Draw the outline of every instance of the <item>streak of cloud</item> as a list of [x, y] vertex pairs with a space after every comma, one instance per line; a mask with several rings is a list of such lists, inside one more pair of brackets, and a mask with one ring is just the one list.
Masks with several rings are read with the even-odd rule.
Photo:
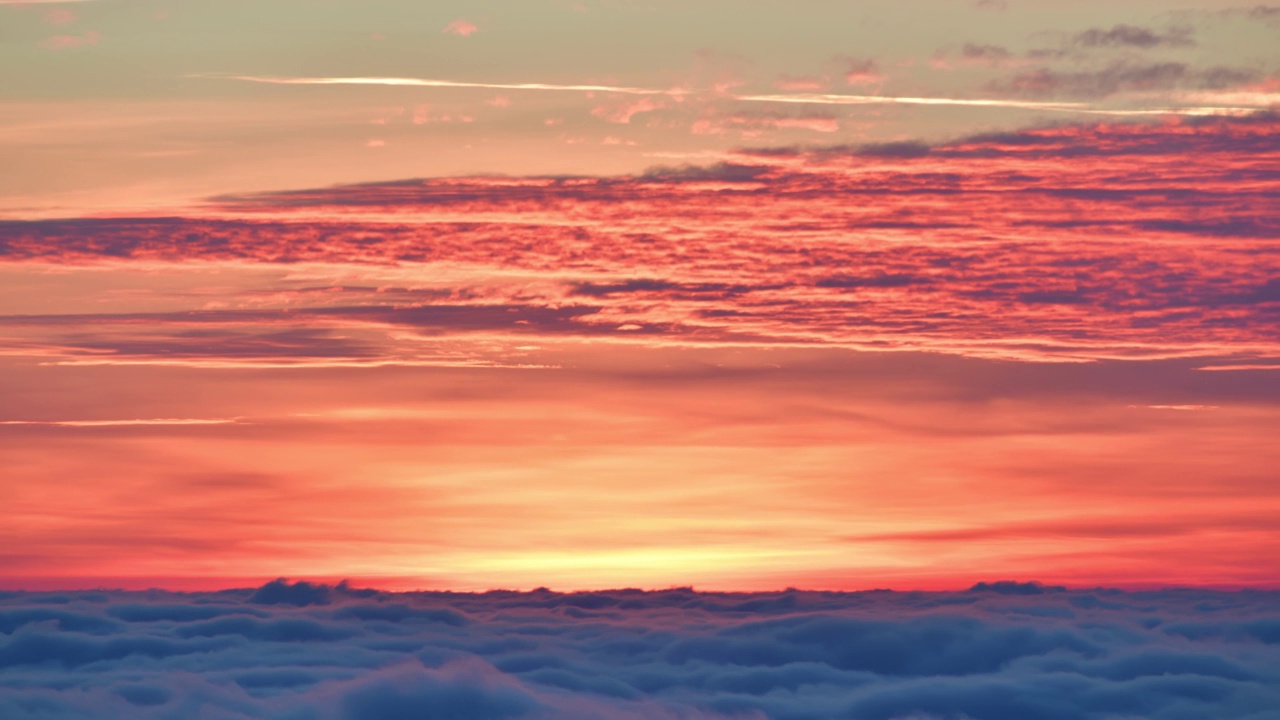
[[56, 35], [46, 39], [40, 43], [41, 47], [50, 50], [59, 50], [79, 47], [96, 45], [102, 37], [98, 32], [90, 30], [78, 35]]
[[190, 426], [213, 425], [225, 425], [243, 423], [243, 418], [155, 418], [151, 419], [84, 420], [6, 420], [0, 421], [0, 426], [47, 426], [85, 428], [100, 427]]
[[1079, 46], [1092, 48], [1125, 47], [1150, 48], [1162, 46], [1181, 47], [1190, 47], [1196, 44], [1192, 37], [1193, 29], [1189, 27], [1176, 27], [1164, 33], [1147, 28], [1124, 24], [1118, 24], [1108, 29], [1092, 28], [1073, 35], [1072, 42]]
[[395, 77], [305, 77], [218, 75], [198, 75], [193, 77], [219, 78], [258, 83], [284, 85], [350, 85], [451, 88], [469, 88], [590, 93], [594, 92], [639, 95], [679, 94], [680, 90], [663, 90], [637, 87], [585, 84], [507, 83], [487, 83], [421, 78]]
[[[851, 106], [866, 105], [906, 105], [948, 107], [1001, 108], [1122, 116], [1236, 114], [1252, 111], [1255, 107], [1168, 107], [1149, 109], [1096, 108], [1080, 102], [1039, 101], [1008, 98], [962, 98], [816, 93], [768, 94], [729, 94], [707, 91], [709, 95], [749, 103], [774, 103]], [[216, 78], [258, 83], [284, 85], [349, 85], [411, 87], [461, 88], [620, 94], [654, 96], [665, 95], [681, 98], [699, 93], [686, 88], [661, 89], [626, 86], [583, 84], [509, 83], [489, 83], [406, 77], [308, 77], [221, 75], [194, 75], [193, 77]], [[1036, 88], [1051, 82], [1055, 88], [1061, 81], [1055, 76], [1036, 79], [1028, 75], [1023, 79], [1014, 79], [1012, 88], [1022, 91], [1034, 84]]]

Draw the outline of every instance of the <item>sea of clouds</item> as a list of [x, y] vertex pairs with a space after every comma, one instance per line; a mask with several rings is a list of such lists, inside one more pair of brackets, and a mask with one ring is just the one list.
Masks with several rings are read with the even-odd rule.
[[1280, 592], [1065, 590], [1018, 583], [981, 584], [964, 593], [785, 591], [749, 594], [627, 590], [566, 594], [552, 592], [392, 593], [277, 581], [259, 588], [205, 593], [138, 592], [0, 593], [0, 718], [7, 720], [81, 718], [267, 718], [285, 720], [401, 720], [763, 718], [782, 720], [971, 718], [975, 720], [1072, 720], [1081, 718], [1280, 719]]

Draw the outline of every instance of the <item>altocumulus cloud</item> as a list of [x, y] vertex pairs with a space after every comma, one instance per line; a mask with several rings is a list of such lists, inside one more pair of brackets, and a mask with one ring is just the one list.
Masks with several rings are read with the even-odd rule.
[[1280, 592], [1066, 590], [1000, 582], [957, 593], [837, 593], [794, 591], [742, 594], [623, 590], [589, 593], [390, 593], [278, 581], [262, 588], [193, 594], [159, 592], [6, 593], [0, 600], [0, 718], [267, 718], [287, 720], [496, 718], [740, 718], [813, 719], [970, 718], [976, 720], [1112, 718], [1280, 718]]

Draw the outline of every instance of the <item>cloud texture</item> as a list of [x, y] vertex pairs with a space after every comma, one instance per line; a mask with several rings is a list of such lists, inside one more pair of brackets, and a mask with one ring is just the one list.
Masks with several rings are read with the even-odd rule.
[[0, 712], [10, 720], [81, 718], [233, 718], [390, 720], [404, 718], [573, 718], [624, 719], [764, 718], [790, 720], [925, 718], [988, 720], [1140, 717], [1162, 719], [1280, 717], [1280, 617], [1275, 593], [1069, 591], [1004, 581], [957, 593], [827, 593], [794, 591], [758, 594], [698, 593], [688, 589], [578, 593], [386, 593], [279, 581], [254, 590], [197, 594], [96, 592], [7, 595], [0, 600]]
[[[274, 286], [174, 313], [66, 313], [0, 317], [21, 338], [44, 326], [48, 336], [18, 343], [80, 361], [147, 360], [419, 362], [432, 358], [376, 337], [388, 332], [434, 338], [479, 333], [508, 337], [591, 338], [669, 344], [818, 345], [878, 349], [915, 349], [1022, 359], [1279, 354], [1274, 329], [1280, 304], [1279, 127], [1273, 116], [1131, 125], [1084, 125], [975, 136], [935, 146], [909, 142], [859, 146], [741, 151], [719, 165], [657, 168], [638, 176], [432, 179], [220, 198], [210, 210], [191, 217], [0, 222], [0, 260], [76, 266], [118, 263], [302, 265], [339, 264], [364, 268], [356, 283]], [[464, 353], [452, 361], [483, 362], [511, 359]], [[133, 330], [95, 338], [108, 327]]]

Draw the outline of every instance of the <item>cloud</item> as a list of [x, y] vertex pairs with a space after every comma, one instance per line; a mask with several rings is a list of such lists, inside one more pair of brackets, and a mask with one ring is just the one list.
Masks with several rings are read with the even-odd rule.
[[[330, 604], [304, 607], [248, 605], [252, 589], [205, 593], [8, 593], [0, 599], [0, 666], [0, 712], [6, 717], [145, 719], [195, 714], [328, 720], [436, 717], [645, 720], [819, 720], [826, 718], [970, 717], [979, 720], [1033, 717], [1076, 720], [1122, 716], [1260, 718], [1280, 703], [1280, 627], [1274, 619], [1275, 592], [1071, 590], [999, 581], [957, 593], [832, 592], [702, 593], [683, 588], [652, 592], [625, 590], [593, 592], [390, 593], [329, 586]], [[429, 620], [440, 612], [467, 620], [466, 626]]]
[[840, 128], [839, 120], [833, 117], [814, 114], [789, 115], [778, 113], [742, 113], [717, 114], [709, 113], [694, 122], [691, 127], [691, 133], [698, 135], [719, 135], [735, 133], [742, 137], [757, 137], [768, 131], [791, 130], [803, 130], [822, 133], [831, 133], [838, 132]]
[[1126, 61], [1119, 61], [1099, 70], [1062, 72], [1045, 68], [1041, 68], [1018, 73], [1007, 79], [991, 83], [989, 87], [994, 90], [1024, 97], [1040, 97], [1063, 96], [1081, 98], [1102, 98], [1125, 92], [1158, 92], [1185, 88], [1218, 90], [1248, 83], [1260, 79], [1255, 71], [1240, 68], [1216, 67], [1198, 71], [1184, 63], [1168, 62], [1137, 64]]
[[51, 50], [59, 50], [79, 47], [96, 45], [102, 37], [97, 31], [90, 30], [78, 35], [56, 35], [46, 39], [40, 43], [41, 47]]
[[158, 426], [191, 426], [235, 424], [242, 421], [238, 418], [216, 418], [212, 419], [196, 418], [158, 418], [154, 419], [81, 420], [0, 420], [0, 425], [32, 425], [88, 428], [97, 427]]
[[637, 114], [648, 113], [665, 108], [667, 103], [652, 97], [642, 97], [632, 101], [601, 105], [592, 109], [591, 114], [612, 123], [629, 124]]
[[57, 25], [64, 25], [74, 22], [77, 18], [74, 12], [61, 8], [55, 8], [46, 12], [43, 17], [44, 21], [50, 24]]
[[843, 76], [847, 84], [851, 86], [880, 86], [886, 79], [874, 61], [869, 59], [858, 59], [846, 58]]
[[961, 50], [961, 57], [970, 60], [995, 61], [1003, 60], [1008, 58], [1012, 55], [1009, 50], [1001, 46], [982, 44], [966, 43]]
[[[203, 217], [0, 222], [0, 258], [11, 263], [259, 263], [283, 269], [306, 264], [355, 264], [371, 275], [362, 283], [270, 285], [228, 297], [231, 307], [195, 307], [177, 312], [0, 315], [9, 354], [75, 364], [175, 363], [192, 367], [338, 367], [389, 364], [516, 365], [529, 338], [594, 339], [620, 342], [907, 349], [1026, 359], [1232, 355], [1253, 360], [1275, 354], [1276, 264], [1267, 244], [1280, 234], [1266, 162], [1278, 152], [1274, 117], [1139, 124], [1069, 125], [973, 136], [935, 145], [910, 141], [875, 145], [743, 150], [730, 162], [615, 177], [440, 178], [218, 198]], [[708, 131], [825, 130], [830, 117], [743, 114], [707, 117]], [[409, 287], [397, 267], [454, 268]]]
[[960, 98], [860, 95], [821, 93], [799, 93], [785, 95], [771, 94], [749, 95], [740, 96], [736, 99], [749, 102], [830, 105], [912, 105], [935, 106], [977, 107], [996, 107], [1072, 111], [1085, 108], [1079, 104], [1058, 102], [1038, 102], [993, 98]]
[[463, 19], [459, 18], [446, 25], [442, 32], [445, 34], [451, 34], [463, 37], [468, 37], [478, 30], [477, 26]]
[[1280, 6], [1274, 6], [1258, 5], [1250, 8], [1239, 8], [1226, 11], [1246, 15], [1249, 19], [1260, 20], [1269, 22], [1271, 21], [1280, 20]]
[[1146, 28], [1125, 24], [1117, 24], [1109, 29], [1093, 28], [1072, 35], [1072, 43], [1077, 46], [1088, 48], [1122, 48], [1187, 47], [1195, 46], [1195, 42], [1192, 37], [1193, 29], [1189, 27], [1175, 27], [1164, 33]]
[[507, 83], [486, 83], [420, 78], [392, 77], [291, 77], [269, 76], [228, 76], [206, 75], [197, 77], [223, 78], [255, 83], [285, 85], [381, 85], [388, 86], [466, 88], [594, 93], [613, 93], [639, 95], [664, 95], [674, 91], [633, 87], [585, 84]]
[[284, 604], [298, 606], [321, 605], [329, 603], [329, 587], [316, 585], [302, 581], [290, 584], [282, 578], [258, 588], [248, 600], [249, 603], [271, 605]]
[[779, 76], [773, 85], [780, 90], [789, 91], [793, 91], [810, 92], [824, 89], [826, 84], [822, 79], [809, 76], [793, 76], [784, 74]]
[[[749, 103], [855, 106], [862, 105], [898, 105], [983, 108], [997, 107], [1067, 113], [1123, 115], [1190, 115], [1246, 113], [1253, 108], [1176, 106], [1128, 109], [1098, 108], [1079, 102], [1046, 101], [998, 97], [969, 98], [818, 93], [758, 94], [733, 94], [732, 89], [744, 83], [736, 80], [721, 80], [709, 88], [674, 87], [665, 89], [592, 84], [488, 83], [405, 77], [298, 77], [202, 74], [194, 77], [280, 85], [363, 85], [405, 87], [471, 88], [531, 91], [598, 93], [669, 97], [682, 100], [694, 96]], [[1078, 90], [1089, 86], [1124, 85], [1148, 90], [1160, 85], [1149, 80], [1143, 82], [1144, 73], [1160, 72], [1159, 67], [1156, 71], [1118, 66], [1108, 73], [1082, 73], [1058, 75], [1048, 70], [1036, 71], [1044, 77], [1028, 74], [1003, 83], [994, 83], [988, 88], [1006, 94], [1036, 95], [1062, 86]], [[860, 70], [854, 67], [845, 76], [850, 85], [878, 85], [882, 78], [872, 70]], [[1185, 72], [1185, 66], [1169, 63], [1180, 68]]]

